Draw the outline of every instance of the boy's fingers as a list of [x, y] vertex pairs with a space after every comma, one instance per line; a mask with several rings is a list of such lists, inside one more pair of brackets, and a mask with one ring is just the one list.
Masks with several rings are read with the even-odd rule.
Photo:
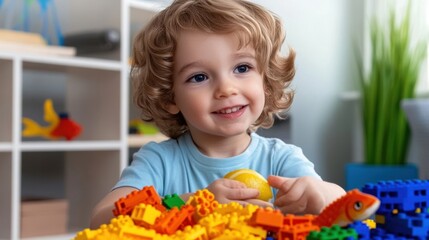
[[245, 201], [249, 204], [257, 205], [257, 206], [265, 208], [265, 207], [269, 207], [274, 208], [273, 204], [269, 202], [257, 199], [250, 199]]
[[243, 183], [235, 180], [227, 179], [223, 179], [223, 185], [228, 188], [247, 188], [247, 186]]
[[227, 198], [231, 200], [238, 200], [253, 199], [259, 196], [259, 190], [251, 188], [238, 188], [230, 191], [228, 191], [228, 193], [226, 195]]
[[293, 178], [289, 178], [272, 175], [270, 175], [267, 179], [270, 186], [283, 191], [288, 191], [294, 183], [295, 181], [295, 179]]

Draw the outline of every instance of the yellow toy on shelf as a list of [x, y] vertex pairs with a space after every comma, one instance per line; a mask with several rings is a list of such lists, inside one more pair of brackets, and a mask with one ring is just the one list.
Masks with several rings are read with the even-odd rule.
[[42, 126], [33, 120], [29, 118], [24, 117], [22, 121], [24, 125], [22, 133], [23, 137], [43, 137], [48, 139], [55, 140], [63, 137], [67, 139], [67, 140], [71, 140], [76, 137], [81, 133], [82, 129], [80, 125], [68, 118], [68, 114], [65, 113], [57, 114], [53, 106], [53, 103], [51, 99], [47, 99], [44, 103], [44, 121], [49, 124], [46, 126]]

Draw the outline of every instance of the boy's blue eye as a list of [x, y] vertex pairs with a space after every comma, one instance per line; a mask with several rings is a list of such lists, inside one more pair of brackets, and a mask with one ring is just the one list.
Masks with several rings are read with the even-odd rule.
[[245, 64], [241, 65], [240, 65], [235, 68], [234, 72], [237, 73], [244, 73], [248, 71], [249, 71], [250, 67], [247, 65], [243, 65]]
[[196, 75], [195, 75], [188, 79], [190, 80], [187, 81], [194, 82], [198, 82], [196, 83], [204, 81], [207, 79], [207, 76], [203, 74], [198, 74]]

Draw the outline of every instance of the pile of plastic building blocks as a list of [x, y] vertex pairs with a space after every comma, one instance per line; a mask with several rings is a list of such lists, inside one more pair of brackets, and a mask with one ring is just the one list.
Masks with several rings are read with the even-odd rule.
[[381, 202], [380, 206], [375, 215], [376, 228], [370, 230], [370, 239], [393, 239], [397, 240], [406, 239], [414, 239], [425, 240], [429, 239], [429, 180], [397, 180], [395, 181], [383, 181], [373, 184], [366, 184], [362, 189], [362, 191], [377, 197]]
[[[429, 239], [429, 214], [428, 204], [429, 180], [411, 180], [409, 181], [388, 181], [365, 185], [361, 192], [356, 189], [349, 192], [326, 207], [320, 215], [301, 215], [283, 214], [278, 210], [250, 205], [243, 206], [234, 202], [226, 204], [221, 204], [216, 201], [213, 194], [206, 189], [197, 191], [186, 203], [176, 194], [160, 197], [152, 186], [145, 187], [141, 190], [133, 192], [117, 201], [113, 212], [116, 217], [111, 220], [110, 224], [103, 224], [96, 230], [86, 229], [76, 234], [75, 240], [127, 239], [140, 240], [146, 239], [173, 240], [183, 239], [190, 240], [200, 240], [213, 239], [218, 240], [259, 239], [276, 240], [329, 239]], [[362, 216], [351, 216], [347, 208], [356, 208], [357, 198], [359, 201], [358, 208], [372, 207], [376, 198], [377, 210], [375, 214], [375, 221], [369, 218], [361, 219]], [[338, 221], [344, 223], [344, 219], [351, 220], [345, 224], [338, 225]]]

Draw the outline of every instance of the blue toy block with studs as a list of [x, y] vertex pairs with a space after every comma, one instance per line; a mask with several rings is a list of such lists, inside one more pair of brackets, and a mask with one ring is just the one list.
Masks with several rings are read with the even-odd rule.
[[394, 234], [388, 232], [383, 229], [379, 228], [375, 228], [377, 229], [371, 229], [371, 240], [409, 240], [405, 237], [398, 236]]
[[366, 224], [361, 221], [355, 221], [347, 226], [347, 227], [355, 230], [358, 235], [358, 239], [363, 240], [367, 240], [371, 239], [370, 234], [370, 229], [367, 224]]
[[416, 211], [427, 212], [429, 204], [429, 180], [404, 180], [382, 181], [376, 183], [366, 184], [361, 191], [375, 196], [379, 199], [381, 203], [379, 208], [377, 214], [399, 213], [408, 212], [412, 213]]
[[377, 223], [377, 227], [385, 229], [388, 232], [396, 235], [405, 237], [408, 239], [426, 239], [429, 235], [429, 213], [400, 213], [398, 214], [390, 214], [385, 216], [385, 223]]

